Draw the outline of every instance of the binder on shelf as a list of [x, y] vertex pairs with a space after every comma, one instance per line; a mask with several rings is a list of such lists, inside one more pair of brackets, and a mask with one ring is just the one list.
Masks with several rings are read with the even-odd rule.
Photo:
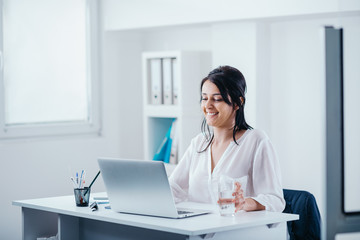
[[162, 72], [162, 60], [160, 59], [150, 59], [150, 73], [151, 93], [151, 104], [157, 105], [163, 103], [163, 91]]
[[170, 58], [164, 58], [163, 60], [162, 58], [163, 80], [163, 89], [164, 91], [163, 96], [164, 100], [164, 104], [169, 105], [171, 105], [173, 102], [173, 92], [172, 73], [172, 59]]
[[172, 58], [172, 73], [173, 91], [173, 101], [172, 101], [174, 105], [177, 105], [178, 103], [178, 99], [180, 80], [178, 76], [178, 60], [176, 58]]

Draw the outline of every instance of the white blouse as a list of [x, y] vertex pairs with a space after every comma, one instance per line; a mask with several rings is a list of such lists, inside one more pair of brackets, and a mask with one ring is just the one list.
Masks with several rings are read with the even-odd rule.
[[204, 136], [200, 134], [193, 138], [183, 157], [171, 175], [169, 180], [173, 193], [176, 202], [185, 201], [209, 203], [216, 204], [218, 199], [217, 188], [218, 180], [221, 175], [226, 175], [233, 178], [247, 177], [247, 183], [242, 185], [245, 197], [250, 197], [265, 206], [266, 210], [279, 212], [283, 211], [285, 204], [281, 180], [281, 173], [278, 159], [275, 151], [267, 135], [263, 131], [255, 130], [248, 130], [237, 140], [238, 146], [233, 140], [229, 145], [211, 173], [211, 145], [205, 152], [198, 153], [208, 145]]

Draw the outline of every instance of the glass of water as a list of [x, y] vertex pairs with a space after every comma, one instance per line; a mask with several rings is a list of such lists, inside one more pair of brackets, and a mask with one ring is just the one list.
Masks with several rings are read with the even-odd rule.
[[233, 178], [223, 175], [221, 175], [219, 179], [218, 188], [219, 201], [219, 205], [220, 215], [223, 216], [234, 216], [235, 212], [235, 196], [233, 196], [233, 195], [235, 188], [235, 181]]

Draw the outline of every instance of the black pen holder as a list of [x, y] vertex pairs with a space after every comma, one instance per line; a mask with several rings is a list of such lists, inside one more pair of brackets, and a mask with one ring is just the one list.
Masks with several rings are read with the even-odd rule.
[[74, 190], [74, 194], [75, 198], [76, 206], [83, 207], [85, 207], [89, 205], [90, 193], [91, 188], [85, 187], [83, 188], [75, 188]]

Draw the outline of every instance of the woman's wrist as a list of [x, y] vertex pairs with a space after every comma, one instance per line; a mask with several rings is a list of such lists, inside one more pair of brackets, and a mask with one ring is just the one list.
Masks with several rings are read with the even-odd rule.
[[252, 211], [265, 210], [265, 206], [264, 206], [252, 198], [245, 198], [245, 202], [243, 208], [243, 210], [248, 211]]

